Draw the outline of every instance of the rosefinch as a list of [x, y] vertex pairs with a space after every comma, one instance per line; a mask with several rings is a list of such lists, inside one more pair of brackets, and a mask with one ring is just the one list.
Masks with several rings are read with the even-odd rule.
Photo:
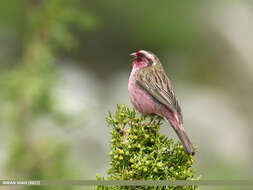
[[179, 138], [180, 139], [187, 154], [194, 155], [195, 151], [192, 144], [189, 139], [182, 125], [183, 123], [183, 119], [182, 112], [177, 99], [174, 92], [172, 88], [169, 80], [158, 58], [152, 53], [148, 51], [141, 50], [137, 52], [129, 55], [136, 57], [132, 63], [132, 69], [129, 80], [128, 86], [128, 90], [131, 102], [136, 109], [140, 112], [144, 114], [155, 114], [164, 118], [168, 121], [173, 128]]

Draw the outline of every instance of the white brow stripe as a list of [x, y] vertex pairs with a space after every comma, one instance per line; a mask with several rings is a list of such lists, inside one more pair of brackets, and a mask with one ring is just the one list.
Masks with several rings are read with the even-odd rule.
[[144, 50], [140, 50], [139, 52], [144, 54], [147, 58], [153, 60], [151, 61], [155, 60], [152, 54], [151, 54]]

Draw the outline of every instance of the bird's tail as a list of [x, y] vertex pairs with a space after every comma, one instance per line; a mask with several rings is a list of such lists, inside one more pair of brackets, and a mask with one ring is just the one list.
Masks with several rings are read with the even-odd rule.
[[[188, 155], [194, 155], [195, 153], [195, 151], [193, 146], [189, 138], [184, 130], [182, 126], [182, 124], [178, 124], [178, 125], [172, 122], [168, 119], [167, 120], [171, 125], [179, 138], [181, 141], [185, 151]], [[179, 125], [181, 126], [178, 126]]]

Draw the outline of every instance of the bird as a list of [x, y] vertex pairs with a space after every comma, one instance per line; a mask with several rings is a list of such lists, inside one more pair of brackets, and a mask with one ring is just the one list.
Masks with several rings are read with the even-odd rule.
[[140, 50], [129, 55], [135, 58], [132, 62], [132, 71], [131, 71], [128, 83], [128, 91], [130, 100], [136, 110], [143, 114], [148, 115], [152, 115], [159, 116], [167, 120], [174, 130], [180, 140], [181, 141], [185, 151], [189, 155], [194, 155], [195, 151], [193, 146], [183, 127], [183, 115], [178, 101], [174, 91], [161, 63], [157, 56], [153, 53], [149, 51], [144, 50]]

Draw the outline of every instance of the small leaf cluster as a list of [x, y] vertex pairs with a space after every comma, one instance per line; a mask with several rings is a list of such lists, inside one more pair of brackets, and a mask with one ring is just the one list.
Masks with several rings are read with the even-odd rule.
[[[131, 110], [124, 105], [117, 105], [117, 110], [113, 116], [110, 112], [106, 120], [108, 125], [112, 127], [111, 134], [112, 137], [110, 141], [110, 167], [107, 172], [108, 174], [108, 180], [194, 180], [194, 171], [192, 167], [194, 161], [192, 156], [186, 154], [180, 142], [175, 142], [164, 135], [160, 134], [159, 130], [161, 125], [161, 118], [156, 119], [153, 123], [154, 116], [149, 117], [142, 115], [137, 115], [134, 109]], [[188, 186], [186, 187], [156, 187], [156, 189], [196, 189], [196, 186]], [[113, 187], [108, 187], [96, 186], [97, 189], [127, 189], [131, 187], [121, 187], [117, 186]], [[153, 187], [134, 187], [140, 189], [155, 189]], [[97, 179], [101, 179], [98, 175]]]

